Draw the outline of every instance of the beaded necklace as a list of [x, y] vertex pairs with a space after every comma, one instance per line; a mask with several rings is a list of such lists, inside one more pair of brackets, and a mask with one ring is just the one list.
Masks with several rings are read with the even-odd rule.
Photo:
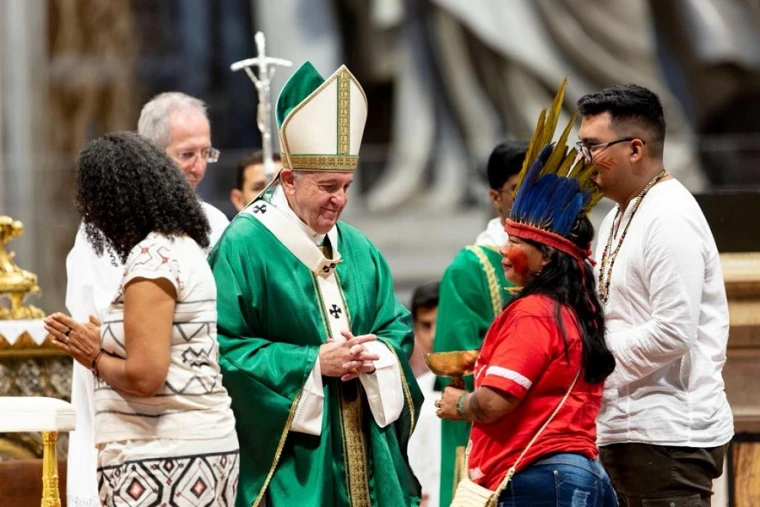
[[599, 287], [599, 295], [603, 304], [607, 304], [609, 299], [609, 288], [611, 280], [611, 276], [615, 261], [623, 243], [633, 218], [637, 211], [643, 199], [650, 189], [664, 177], [669, 174], [664, 170], [651, 180], [646, 185], [637, 196], [636, 201], [632, 209], [631, 213], [614, 251], [610, 255], [615, 228], [615, 224], [622, 213], [620, 206], [617, 207], [617, 211], [610, 230], [609, 237], [601, 258], [599, 275], [598, 279]]

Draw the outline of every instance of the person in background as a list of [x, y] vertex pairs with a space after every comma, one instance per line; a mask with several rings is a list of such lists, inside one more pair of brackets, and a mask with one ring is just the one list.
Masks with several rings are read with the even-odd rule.
[[[195, 190], [204, 177], [209, 163], [217, 163], [221, 152], [212, 146], [210, 124], [207, 113], [207, 106], [203, 101], [179, 92], [166, 92], [156, 96], [143, 107], [138, 122], [138, 132], [166, 153], [185, 175], [189, 184]], [[205, 202], [201, 202], [211, 225], [211, 245], [216, 243], [229, 222], [226, 216], [220, 210]]]
[[239, 460], [239, 448], [230, 399], [222, 383], [216, 338], [216, 285], [206, 258], [210, 228], [206, 214], [186, 178], [164, 152], [136, 132], [118, 132], [90, 141], [79, 154], [74, 202], [83, 222], [84, 232], [95, 253], [101, 255], [107, 250], [124, 264], [123, 275], [109, 306], [100, 319], [92, 314], [84, 323], [58, 312], [45, 319], [45, 328], [53, 337], [57, 346], [91, 371], [95, 381], [94, 403], [99, 499], [103, 505], [233, 505], [236, 495]]
[[[487, 175], [490, 188], [489, 195], [496, 217], [489, 221], [485, 230], [479, 234], [474, 245], [467, 246], [459, 252], [443, 275], [440, 286], [440, 301], [434, 345], [435, 352], [479, 349], [492, 320], [500, 313], [511, 297], [509, 289], [512, 285], [505, 277], [501, 264], [499, 249], [507, 242], [508, 236], [504, 230], [504, 223], [512, 206], [514, 188], [525, 158], [527, 143], [519, 141], [506, 141], [495, 147], [488, 160]], [[440, 497], [441, 505], [449, 505], [456, 486], [465, 473], [465, 450], [469, 436], [470, 426], [467, 422], [444, 419], [441, 423], [441, 482]], [[472, 377], [465, 377], [467, 389], [472, 389]], [[441, 385], [446, 385], [449, 379], [440, 378]]]
[[[168, 92], [156, 96], [143, 107], [138, 123], [138, 133], [164, 151], [183, 172], [194, 189], [202, 179], [208, 164], [217, 162], [219, 151], [212, 147], [206, 105], [200, 100], [178, 92]], [[118, 258], [109, 254], [97, 254], [88, 240], [83, 227], [79, 227], [73, 247], [66, 258], [67, 282], [65, 304], [72, 317], [78, 321], [87, 321], [90, 315], [101, 316], [110, 303], [122, 279], [124, 267]], [[92, 401], [94, 386], [92, 375], [88, 368], [73, 362], [72, 401], [77, 413], [77, 429], [69, 435], [68, 469], [78, 471], [67, 475], [67, 497], [69, 505], [90, 507], [100, 505], [96, 480], [97, 455], [93, 437], [94, 414]], [[211, 225], [210, 245], [214, 244], [229, 223], [223, 213], [208, 203], [199, 201]]]
[[[265, 189], [268, 182], [264, 172], [263, 155], [263, 151], [259, 150], [251, 153], [245, 156], [239, 160], [236, 166], [236, 186], [230, 192], [230, 201], [239, 213], [242, 209]], [[281, 170], [282, 166], [279, 154], [273, 154], [276, 172]]]
[[422, 488], [422, 500], [421, 507], [439, 507], [438, 501], [440, 482], [440, 444], [441, 422], [436, 415], [434, 404], [436, 393], [436, 375], [429, 371], [424, 361], [424, 355], [432, 352], [439, 299], [439, 282], [432, 282], [416, 287], [413, 293], [411, 303], [415, 344], [410, 363], [425, 400], [421, 409], [417, 425], [410, 439], [408, 453], [411, 468], [420, 481]]
[[433, 351], [433, 346], [435, 334], [439, 300], [439, 282], [431, 282], [415, 288], [412, 295], [411, 306], [415, 344], [412, 356], [410, 360], [410, 365], [416, 378], [427, 377], [430, 373], [424, 361], [424, 355]]
[[602, 462], [609, 472], [623, 505], [634, 507], [645, 505], [710, 506], [713, 480], [721, 475], [726, 452], [734, 433], [732, 411], [727, 400], [722, 376], [729, 332], [729, 311], [719, 255], [711, 230], [696, 200], [680, 182], [672, 178], [664, 168], [663, 155], [666, 125], [659, 96], [640, 86], [627, 83], [584, 96], [577, 102], [582, 116], [579, 147], [587, 161], [598, 167], [594, 178], [604, 195], [618, 204], [602, 222], [596, 256], [599, 290], [605, 313], [609, 345], [617, 360], [617, 368], [605, 383], [604, 399], [598, 421], [598, 440]]

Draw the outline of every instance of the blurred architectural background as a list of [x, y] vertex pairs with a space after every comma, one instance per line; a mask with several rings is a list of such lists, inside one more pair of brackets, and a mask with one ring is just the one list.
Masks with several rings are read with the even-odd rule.
[[[399, 296], [407, 303], [412, 286], [438, 278], [460, 247], [472, 243], [490, 217], [482, 174], [489, 152], [501, 139], [529, 137], [540, 108], [548, 104], [562, 78], [569, 73], [566, 114], [582, 94], [620, 83], [635, 82], [660, 93], [669, 125], [665, 156], [666, 167], [694, 193], [749, 193], [727, 204], [718, 197], [709, 199], [721, 233], [758, 237], [757, 212], [760, 195], [760, 0], [0, 0], [0, 213], [24, 222], [24, 235], [10, 244], [19, 266], [38, 274], [43, 298], [31, 302], [48, 313], [64, 309], [65, 263], [78, 223], [71, 202], [76, 156], [86, 140], [112, 130], [134, 130], [141, 105], [157, 93], [175, 89], [198, 97], [209, 103], [213, 144], [222, 151], [220, 162], [210, 167], [199, 189], [202, 197], [232, 216], [229, 192], [234, 185], [236, 160], [262, 143], [256, 124], [257, 93], [244, 74], [229, 71], [230, 63], [254, 56], [253, 34], [260, 29], [266, 34], [268, 54], [292, 60], [296, 67], [308, 59], [326, 76], [345, 62], [362, 84], [369, 99], [369, 116], [357, 179], [344, 220], [359, 227], [377, 244], [390, 263]], [[737, 465], [728, 472], [735, 498], [760, 497], [752, 466], [760, 462], [760, 413], [756, 369], [760, 357], [758, 253], [723, 257], [733, 322], [725, 380], [740, 434], [728, 460]], [[30, 393], [67, 397], [69, 376], [52, 367], [28, 367], [18, 359], [21, 382]], [[279, 69], [272, 86], [273, 100], [293, 70]], [[597, 225], [611, 205], [605, 201], [592, 217]], [[0, 364], [0, 388], [9, 382], [8, 366]]]
[[[345, 219], [366, 231], [388, 257], [402, 298], [415, 283], [437, 278], [459, 248], [473, 241], [489, 216], [481, 173], [490, 150], [503, 138], [530, 136], [538, 110], [548, 102], [565, 73], [571, 75], [566, 107], [569, 113], [580, 95], [618, 83], [635, 82], [657, 90], [665, 104], [669, 127], [665, 165], [694, 192], [760, 189], [760, 0], [509, 0], [215, 0], [0, 0], [0, 211], [24, 222], [26, 234], [11, 244], [20, 265], [38, 274], [44, 295], [37, 305], [49, 312], [62, 309], [65, 280], [64, 262], [77, 226], [71, 196], [76, 154], [86, 140], [110, 130], [134, 129], [141, 104], [160, 91], [179, 90], [204, 99], [210, 106], [213, 143], [223, 152], [219, 163], [210, 167], [199, 191], [204, 198], [232, 216], [228, 195], [234, 183], [234, 164], [241, 155], [261, 145], [256, 123], [257, 93], [244, 74], [229, 72], [230, 63], [254, 55], [253, 33], [261, 29], [267, 36], [269, 54], [300, 63], [310, 59], [325, 76], [345, 62], [356, 75], [368, 94], [370, 113], [358, 179]], [[272, 87], [274, 98], [292, 70], [279, 70]]]

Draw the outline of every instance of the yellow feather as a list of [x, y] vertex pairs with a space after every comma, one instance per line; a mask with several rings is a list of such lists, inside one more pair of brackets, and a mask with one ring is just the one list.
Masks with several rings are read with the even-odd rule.
[[566, 177], [570, 171], [574, 161], [575, 157], [574, 150], [570, 150], [565, 156], [564, 159], [557, 169], [556, 174], [561, 177]]
[[566, 144], [570, 133], [577, 117], [577, 111], [575, 111], [556, 144], [554, 149], [550, 157], [542, 171], [542, 175], [554, 173], [561, 176], [563, 173], [559, 171], [560, 166], [567, 153]]
[[543, 128], [546, 113], [546, 109], [542, 109], [538, 119], [537, 125], [533, 135], [529, 143], [524, 161], [516, 183], [513, 195], [517, 195], [524, 178], [530, 167], [537, 157], [541, 148], [539, 136], [540, 136]]
[[551, 106], [549, 110], [543, 134], [542, 142], [540, 146], [542, 147], [550, 143], [553, 138], [563, 106], [565, 93], [568, 81], [568, 77], [566, 75], [556, 93]]
[[[567, 141], [577, 118], [578, 111], [575, 111], [564, 129], [539, 177], [549, 174], [555, 174], [560, 177], [572, 177], [577, 179], [581, 189], [586, 190], [591, 194], [590, 202], [583, 208], [583, 212], [588, 214], [601, 198], [602, 194], [599, 188], [590, 178], [596, 169], [591, 165], [586, 165], [583, 159], [578, 160], [578, 152], [574, 147], [568, 150]], [[525, 176], [544, 147], [552, 142], [562, 109], [568, 80], [567, 75], [563, 80], [557, 92], [549, 109], [543, 109], [540, 114], [533, 134], [529, 143], [525, 159], [515, 187], [515, 196], [519, 191]]]

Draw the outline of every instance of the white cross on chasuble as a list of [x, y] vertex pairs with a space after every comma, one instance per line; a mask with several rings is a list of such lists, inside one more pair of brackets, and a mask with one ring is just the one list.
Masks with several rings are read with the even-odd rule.
[[[342, 331], [351, 331], [350, 313], [345, 301], [336, 268], [342, 261], [339, 248], [337, 227], [333, 227], [326, 235], [332, 248], [332, 258], [327, 258], [317, 245], [304, 224], [289, 207], [282, 188], [278, 187], [273, 194], [271, 203], [263, 200], [256, 201], [243, 210], [261, 222], [295, 256], [312, 272], [316, 296], [319, 300], [323, 320], [331, 338], [337, 341], [345, 341]], [[380, 427], [384, 427], [398, 419], [404, 407], [404, 397], [400, 367], [394, 353], [378, 341], [363, 344], [369, 351], [378, 354], [381, 358], [374, 362], [376, 370], [373, 374], [360, 374], [359, 379], [364, 388], [371, 411], [376, 422]], [[323, 384], [318, 357], [302, 392], [290, 431], [317, 435], [321, 434], [324, 399]]]

